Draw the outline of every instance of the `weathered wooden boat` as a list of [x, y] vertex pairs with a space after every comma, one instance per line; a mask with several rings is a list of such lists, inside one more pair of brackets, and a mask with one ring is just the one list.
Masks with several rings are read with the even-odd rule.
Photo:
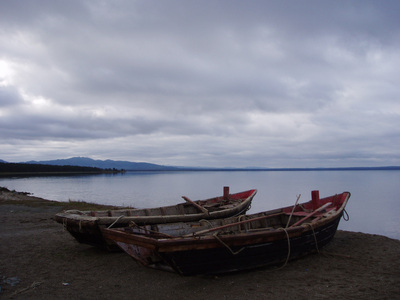
[[347, 192], [320, 199], [318, 191], [312, 191], [312, 199], [308, 203], [296, 204], [292, 206], [254, 214], [215, 220], [203, 220], [195, 222], [185, 222], [169, 224], [157, 224], [149, 226], [138, 226], [104, 229], [103, 233], [108, 239], [112, 239], [126, 252], [142, 264], [159, 269], [172, 270], [184, 275], [209, 274], [215, 274], [280, 264], [284, 264], [288, 261], [313, 252], [318, 251], [332, 240], [351, 194]]
[[192, 201], [187, 197], [183, 196], [186, 202], [180, 203], [176, 205], [153, 208], [139, 209], [131, 209], [100, 211], [85, 211], [69, 210], [55, 215], [55, 220], [63, 225], [74, 238], [79, 242], [107, 249], [111, 251], [120, 250], [111, 240], [104, 239], [101, 229], [114, 226], [125, 227], [132, 223], [140, 225], [149, 224], [157, 224], [205, 219], [223, 218], [243, 214], [249, 209], [251, 202], [257, 191], [254, 189], [242, 192], [231, 194], [229, 192], [229, 187], [224, 187], [224, 194], [221, 196], [203, 200]]

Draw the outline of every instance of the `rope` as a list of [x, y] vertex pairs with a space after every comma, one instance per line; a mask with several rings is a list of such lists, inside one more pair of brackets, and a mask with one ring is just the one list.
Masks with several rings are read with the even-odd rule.
[[[286, 228], [281, 227], [277, 229], [279, 230], [283, 230], [286, 234], [288, 246], [288, 251], [286, 259], [283, 265], [275, 269], [266, 270], [265, 272], [273, 272], [281, 269], [285, 267], [287, 264], [290, 258], [291, 252], [290, 248], [291, 250], [290, 238], [288, 233], [286, 229]], [[242, 250], [244, 249], [240, 249], [238, 252]]]
[[[286, 266], [290, 258], [291, 253], [291, 249], [290, 238], [289, 233], [288, 233], [286, 228], [282, 228], [282, 227], [277, 230], [283, 230], [285, 233], [287, 238], [288, 250], [286, 259], [283, 265], [277, 269], [280, 269]], [[245, 249], [247, 248], [245, 247], [243, 247], [237, 251], [233, 251], [230, 246], [225, 243], [218, 235], [219, 233], [217, 232], [213, 234], [213, 237], [216, 239], [224, 246], [229, 250], [232, 255], [236, 255]], [[242, 216], [238, 217], [241, 218]]]
[[[277, 230], [282, 230], [286, 233], [288, 245], [288, 252], [287, 257], [284, 264], [280, 267], [277, 269], [279, 270], [285, 267], [287, 264], [289, 260], [291, 252], [290, 238], [288, 233], [286, 229], [281, 227]], [[316, 245], [317, 252], [320, 253], [318, 246], [318, 242], [317, 241], [315, 232], [313, 227], [310, 222], [310, 224], [309, 224], [313, 232], [313, 234]]]
[[297, 205], [305, 212], [310, 212], [310, 210], [305, 208], [302, 204]]
[[345, 209], [343, 211], [343, 215], [342, 216], [345, 221], [349, 221], [349, 215]]
[[198, 221], [200, 222], [198, 223], [204, 222], [208, 223], [212, 229], [213, 225], [212, 224], [208, 219], [202, 219]]
[[[288, 233], [286, 228], [282, 228], [282, 227], [277, 230], [283, 230], [285, 233], [287, 238], [288, 250], [286, 259], [284, 263], [281, 267], [278, 268], [278, 270], [284, 268], [287, 264], [290, 258], [291, 253], [291, 249], [290, 238], [289, 233]], [[216, 239], [224, 246], [229, 250], [232, 255], [236, 255], [245, 249], [247, 248], [245, 247], [243, 247], [237, 251], [233, 251], [230, 246], [225, 243], [218, 235], [219, 233], [217, 232], [213, 234], [213, 237]], [[314, 235], [315, 237], [315, 232]]]
[[[239, 220], [236, 222], [240, 222], [243, 220], [241, 219], [246, 219], [246, 215], [240, 215], [240, 217], [239, 215], [237, 219]], [[242, 227], [243, 226], [239, 225], [239, 232], [242, 233]], [[242, 224], [245, 225], [245, 229], [246, 233], [248, 231], [247, 224]]]
[[278, 268], [278, 270], [284, 268], [287, 264], [289, 260], [291, 252], [291, 248], [290, 239], [289, 235], [286, 229], [287, 228], [280, 228], [277, 230], [282, 230], [286, 233], [288, 245], [288, 252], [285, 262], [282, 266]]
[[250, 210], [251, 209], [251, 205], [253, 203], [250, 203], [250, 205], [247, 207], [246, 212]]
[[313, 227], [311, 223], [306, 224], [309, 225], [311, 228], [312, 229], [315, 242], [317, 252], [320, 253], [318, 245], [318, 240], [317, 242], [316, 234]]
[[246, 218], [246, 215], [242, 215], [238, 216], [238, 222], [243, 221], [241, 220]]
[[110, 228], [122, 218], [125, 216], [123, 215], [122, 215], [118, 217], [112, 224], [107, 227]]
[[289, 228], [288, 227], [290, 223], [290, 219], [291, 220], [293, 214], [298, 202], [301, 196], [301, 195], [300, 193], [297, 197], [297, 199], [294, 206], [293, 207], [293, 208], [290, 215], [287, 223], [285, 228]]
[[214, 233], [213, 236], [224, 246], [234, 255], [236, 255], [246, 248], [247, 247], [244, 247], [235, 252], [236, 251], [234, 251], [224, 242], [218, 237], [218, 233]]

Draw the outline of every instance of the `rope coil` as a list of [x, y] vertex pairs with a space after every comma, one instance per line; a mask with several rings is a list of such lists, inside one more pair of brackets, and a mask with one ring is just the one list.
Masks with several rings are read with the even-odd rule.
[[345, 221], [349, 221], [349, 215], [345, 209], [343, 211], [343, 215], [342, 216]]

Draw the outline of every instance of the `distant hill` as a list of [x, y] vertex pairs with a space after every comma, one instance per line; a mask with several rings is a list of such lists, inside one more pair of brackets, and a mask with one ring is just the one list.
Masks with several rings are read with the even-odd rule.
[[[142, 162], [119, 161], [109, 160], [96, 160], [85, 157], [71, 157], [73, 158], [42, 161], [34, 161], [22, 162], [18, 164], [34, 164], [58, 166], [74, 166], [96, 168], [107, 170], [112, 170], [116, 171], [120, 170], [129, 171], [336, 171], [334, 170], [343, 171], [352, 171], [375, 170], [400, 170], [400, 166], [363, 167], [336, 167], [314, 168], [268, 168], [258, 167], [236, 168], [197, 167], [172, 166], [168, 166]], [[8, 163], [5, 161], [0, 159], [0, 163]]]
[[114, 170], [106, 170], [99, 168], [80, 166], [64, 166], [44, 164], [18, 163], [8, 163], [0, 160], [0, 174], [5, 175], [11, 174], [22, 175], [32, 175], [47, 174], [51, 175], [62, 174], [90, 174], [111, 173], [115, 173], [119, 171]]
[[74, 157], [66, 159], [62, 159], [43, 161], [29, 161], [24, 163], [35, 164], [42, 164], [62, 166], [81, 166], [98, 168], [105, 169], [114, 169], [132, 171], [152, 171], [177, 170], [177, 167], [166, 166], [149, 163], [141, 162], [118, 161], [110, 160], [95, 160], [90, 158], [84, 157]]

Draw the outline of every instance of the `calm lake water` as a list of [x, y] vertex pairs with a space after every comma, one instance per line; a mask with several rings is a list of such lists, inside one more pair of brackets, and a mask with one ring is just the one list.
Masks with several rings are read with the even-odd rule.
[[216, 172], [128, 172], [124, 174], [108, 175], [8, 178], [0, 178], [0, 186], [6, 187], [12, 190], [29, 192], [36, 196], [47, 199], [60, 201], [77, 200], [106, 204], [131, 206], [139, 208], [160, 206], [183, 202], [180, 196], [186, 196], [193, 200], [202, 199], [222, 195], [224, 186], [229, 186], [232, 193], [255, 188], [258, 192], [253, 201], [250, 213], [291, 205], [295, 203], [297, 195], [301, 195], [300, 202], [308, 201], [311, 197], [311, 190], [320, 190], [320, 198], [349, 190], [352, 195], [346, 208], [351, 220], [347, 222], [342, 219], [338, 229], [383, 235], [393, 238], [400, 239], [400, 171], [242, 171], [229, 172], [221, 171]]

